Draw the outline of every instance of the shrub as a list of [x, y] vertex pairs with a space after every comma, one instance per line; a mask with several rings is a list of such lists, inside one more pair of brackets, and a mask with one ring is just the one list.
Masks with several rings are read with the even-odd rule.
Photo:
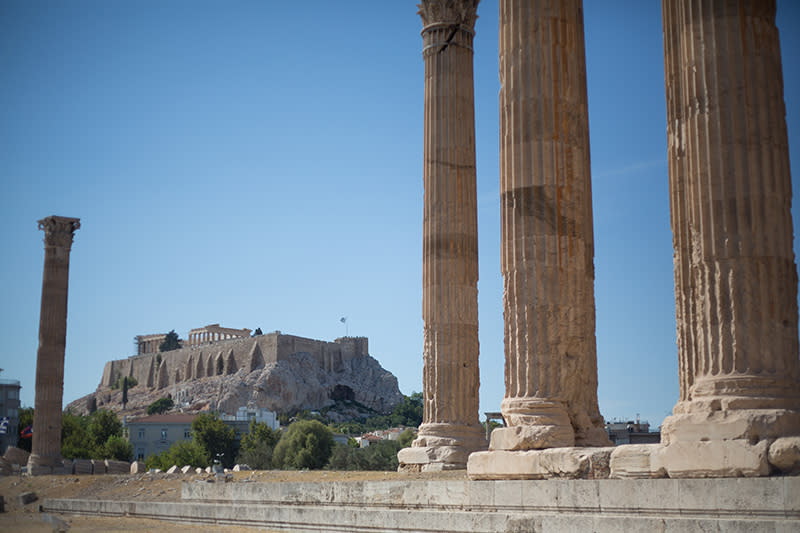
[[326, 465], [331, 455], [334, 443], [332, 432], [320, 422], [315, 420], [303, 420], [292, 423], [275, 447], [272, 459], [274, 467], [289, 469], [319, 469]]
[[147, 414], [149, 415], [160, 414], [166, 412], [174, 406], [174, 401], [170, 398], [162, 397], [149, 405], [147, 409]]

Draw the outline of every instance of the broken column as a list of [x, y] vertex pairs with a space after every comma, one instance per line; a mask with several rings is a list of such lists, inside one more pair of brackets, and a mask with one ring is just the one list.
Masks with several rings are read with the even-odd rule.
[[798, 361], [797, 275], [793, 252], [792, 197], [780, 51], [774, 1], [748, 0], [709, 3], [695, 0], [663, 0], [663, 13], [668, 130], [669, 176], [674, 253], [680, 397], [672, 415], [663, 423], [661, 460], [670, 477], [760, 475], [769, 474], [768, 448], [774, 439], [800, 436], [800, 365]]
[[423, 423], [412, 446], [398, 452], [400, 470], [435, 470], [465, 468], [469, 453], [487, 446], [478, 420], [479, 356], [477, 287], [478, 277], [477, 220], [473, 69], [473, 40], [478, 0], [423, 0], [419, 7], [424, 27], [422, 31], [425, 69], [423, 276], [424, 366], [423, 386], [424, 404]]
[[64, 365], [66, 335], [69, 259], [74, 233], [80, 226], [80, 219], [55, 216], [51, 216], [38, 221], [39, 228], [45, 232], [45, 251], [36, 372], [34, 418], [32, 444], [32, 451], [28, 461], [28, 473], [33, 474], [49, 474], [62, 467], [61, 446], [61, 429]]
[[505, 365], [506, 392], [501, 408], [507, 427], [493, 430], [488, 452], [473, 454], [469, 466], [470, 478], [515, 477], [515, 460], [521, 473], [532, 456], [524, 451], [560, 447], [610, 445], [598, 407], [594, 288], [594, 256], [585, 58], [582, 3], [578, 0], [500, 0], [499, 7], [500, 122], [501, 266], [504, 275]]

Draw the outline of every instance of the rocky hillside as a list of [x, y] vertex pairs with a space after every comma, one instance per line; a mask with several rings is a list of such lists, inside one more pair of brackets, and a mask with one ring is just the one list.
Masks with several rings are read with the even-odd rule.
[[[366, 354], [340, 360], [336, 365], [321, 364], [320, 359], [311, 353], [298, 352], [271, 362], [266, 362], [251, 371], [246, 365], [231, 373], [185, 379], [160, 387], [139, 382], [127, 391], [128, 401], [123, 410], [122, 392], [119, 388], [113, 389], [102, 382], [95, 392], [71, 403], [66, 407], [76, 414], [87, 414], [95, 403], [98, 409], [109, 409], [122, 415], [137, 416], [145, 413], [148, 405], [160, 398], [169, 396], [175, 401], [176, 407], [186, 412], [210, 410], [233, 415], [240, 407], [265, 408], [278, 413], [292, 413], [304, 409], [313, 410], [331, 406], [338, 400], [348, 400], [380, 413], [389, 412], [403, 398], [394, 375], [381, 367], [377, 360]], [[177, 350], [173, 356], [169, 351], [161, 355], [165, 359], [183, 357]]]

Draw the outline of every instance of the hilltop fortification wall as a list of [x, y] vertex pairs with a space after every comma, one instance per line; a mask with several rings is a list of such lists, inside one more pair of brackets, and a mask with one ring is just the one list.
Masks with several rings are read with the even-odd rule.
[[298, 353], [310, 354], [326, 372], [335, 373], [343, 370], [345, 362], [368, 355], [368, 337], [344, 337], [328, 342], [275, 332], [254, 337], [223, 340], [198, 346], [186, 347], [172, 351], [131, 356], [125, 359], [109, 361], [105, 365], [100, 387], [109, 387], [123, 376], [133, 377], [141, 385], [151, 388], [159, 389], [187, 381], [215, 376], [232, 374], [243, 368], [251, 372], [272, 363], [287, 359]]

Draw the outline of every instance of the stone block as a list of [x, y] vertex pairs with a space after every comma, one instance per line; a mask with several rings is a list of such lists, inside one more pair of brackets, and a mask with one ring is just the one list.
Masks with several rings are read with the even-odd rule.
[[179, 469], [180, 468], [176, 465], [171, 466], [166, 472], [167, 474], [171, 474], [176, 473]]
[[490, 450], [520, 451], [525, 450], [574, 446], [574, 431], [565, 418], [566, 425], [562, 426], [554, 425], [522, 425], [498, 428], [492, 432]]
[[652, 465], [651, 455], [659, 449], [662, 445], [658, 444], [634, 444], [630, 445], [622, 445], [615, 448], [612, 452], [610, 458], [610, 478], [626, 479], [641, 478], [661, 478], [666, 477], [666, 472], [663, 466], [657, 468]]
[[22, 449], [15, 447], [9, 446], [3, 456], [7, 461], [13, 465], [15, 464], [21, 466], [27, 465], [30, 453]]
[[62, 463], [63, 467], [63, 473], [66, 475], [70, 475], [74, 473], [74, 460], [70, 459], [63, 459]]
[[253, 470], [246, 464], [238, 464], [234, 465], [233, 470], [235, 472], [244, 471], [248, 471]]
[[509, 479], [541, 479], [554, 478], [583, 479], [600, 479], [607, 478], [609, 474], [609, 458], [614, 448], [555, 448], [543, 450], [513, 451], [496, 450], [485, 452], [477, 452], [470, 455], [467, 467], [469, 477], [474, 480]]
[[97, 475], [102, 475], [106, 474], [106, 466], [104, 460], [99, 460], [91, 459], [92, 467], [92, 474]]
[[186, 474], [192, 471], [192, 467], [189, 465], [184, 465], [180, 470], [182, 474]]
[[130, 464], [126, 461], [121, 461], [105, 459], [104, 463], [106, 474], [125, 474], [130, 473]]
[[651, 454], [652, 467], [656, 469], [665, 468], [670, 478], [738, 477], [752, 477], [765, 476], [769, 474], [768, 453], [768, 441], [762, 441], [754, 445], [745, 440], [726, 440], [724, 441], [674, 442], [660, 448]]
[[18, 501], [19, 505], [24, 506], [37, 500], [38, 500], [38, 495], [34, 492], [23, 492], [18, 495]]
[[27, 466], [27, 474], [33, 476], [48, 475], [52, 475], [54, 469], [50, 466], [40, 465]]
[[146, 467], [144, 462], [140, 461], [135, 461], [130, 464], [130, 473], [133, 474], [142, 473], [146, 472]]
[[204, 470], [202, 468], [198, 467], [194, 469], [196, 474], [200, 474], [204, 473]]
[[800, 473], [800, 437], [785, 437], [777, 439], [770, 445], [768, 453], [768, 460], [771, 465], [785, 474], [796, 474]]
[[400, 464], [417, 464], [421, 465], [433, 463], [454, 463], [462, 465], [466, 465], [469, 453], [465, 448], [457, 446], [437, 446], [435, 447], [410, 447], [402, 449], [398, 453], [398, 460]]
[[720, 410], [705, 412], [695, 412], [672, 415], [666, 418], [662, 426], [662, 444], [686, 441], [690, 442], [711, 441], [740, 440], [757, 441], [794, 434], [800, 426], [800, 412], [777, 409], [744, 409], [740, 410]]
[[85, 459], [75, 459], [73, 462], [73, 471], [75, 475], [91, 475], [93, 472], [93, 465], [92, 461]]

